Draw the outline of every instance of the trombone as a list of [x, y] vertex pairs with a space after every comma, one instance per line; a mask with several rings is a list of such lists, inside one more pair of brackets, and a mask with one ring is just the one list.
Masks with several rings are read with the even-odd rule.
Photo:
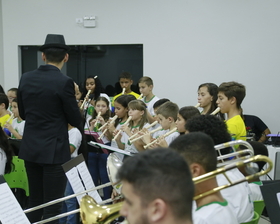
[[[194, 197], [194, 200], [196, 200], [216, 192], [238, 184], [243, 182], [252, 180], [257, 177], [259, 177], [266, 174], [272, 170], [273, 164], [271, 160], [266, 156], [258, 155], [247, 159], [229, 164], [225, 166], [212, 171], [198, 177], [193, 178], [194, 184], [197, 184], [217, 176], [217, 175], [222, 174], [226, 175], [226, 172], [233, 169], [242, 167], [251, 163], [262, 161], [268, 163], [267, 169], [245, 177], [239, 180], [233, 181], [228, 179], [229, 183], [215, 188], [209, 191], [203, 193]], [[98, 205], [90, 196], [86, 195], [81, 200], [80, 211], [81, 217], [83, 224], [108, 224], [112, 221], [119, 216], [119, 211], [122, 205], [122, 202], [111, 205], [102, 206]]]
[[[80, 195], [82, 195], [92, 191], [101, 189], [109, 186], [113, 186], [116, 191], [120, 194], [120, 189], [121, 185], [116, 179], [116, 174], [122, 163], [114, 153], [112, 153], [108, 156], [107, 161], [107, 169], [108, 175], [110, 182], [101, 185], [84, 191], [57, 199], [48, 202], [25, 210], [22, 212], [27, 213], [28, 213], [57, 203], [62, 202]], [[33, 223], [34, 224], [41, 224], [49, 222], [54, 220], [59, 219], [72, 214], [78, 213], [81, 209], [78, 209], [58, 215]], [[107, 199], [109, 200], [102, 201], [101, 204], [104, 204], [109, 203], [113, 201], [112, 199]], [[114, 198], [114, 200], [117, 200], [121, 198], [121, 196]]]
[[[239, 157], [242, 155], [251, 157], [254, 156], [254, 152], [253, 148], [247, 141], [239, 140], [234, 140], [236, 141], [232, 141], [224, 143], [217, 145], [215, 145], [215, 148], [218, 154], [218, 162], [217, 166], [220, 167], [229, 164], [233, 162], [232, 158], [235, 158], [234, 161], [240, 161], [244, 159], [243, 157]], [[233, 150], [233, 152], [223, 155], [222, 156], [221, 149], [227, 148], [231, 147]], [[234, 147], [235, 146], [240, 146], [238, 145], [242, 145], [246, 147], [247, 149], [237, 151]]]

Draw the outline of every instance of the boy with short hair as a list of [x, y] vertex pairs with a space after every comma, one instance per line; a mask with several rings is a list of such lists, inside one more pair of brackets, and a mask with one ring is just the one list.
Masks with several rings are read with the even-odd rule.
[[[251, 198], [251, 192], [247, 182], [243, 182], [225, 189], [221, 190], [222, 196], [229, 202], [230, 206], [235, 213], [239, 222], [239, 223], [248, 222], [253, 218], [254, 212], [253, 204]], [[215, 145], [231, 141], [231, 137], [227, 130], [226, 124], [219, 118], [215, 116], [211, 115], [202, 115], [194, 117], [188, 120], [185, 127], [188, 133], [198, 132], [202, 132], [210, 136], [213, 140]], [[244, 178], [244, 175], [240, 172], [238, 168], [234, 168], [225, 172], [226, 176], [222, 174], [217, 175], [217, 181], [219, 186], [221, 186], [229, 183], [228, 178], [232, 181], [237, 181]], [[230, 153], [230, 148], [226, 148], [221, 151], [222, 156], [223, 155]], [[219, 156], [218, 152], [216, 156]], [[233, 162], [235, 160], [230, 160]]]
[[147, 108], [147, 112], [148, 118], [149, 123], [153, 123], [156, 119], [154, 117], [155, 114], [154, 113], [153, 106], [155, 102], [159, 100], [159, 98], [153, 94], [153, 80], [149, 77], [143, 76], [145, 77], [140, 78], [139, 82], [138, 80], [139, 89], [140, 93], [144, 95], [143, 96], [142, 101], [146, 104]]
[[[128, 95], [132, 95], [135, 96], [136, 99], [138, 99], [140, 95], [136, 93], [131, 90], [131, 86], [133, 83], [132, 75], [128, 72], [122, 72], [119, 77], [119, 82], [122, 89], [126, 89], [125, 90], [124, 94]], [[119, 93], [118, 95], [114, 96], [112, 103], [113, 108], [114, 106], [114, 102], [116, 98], [123, 94], [124, 93]]]
[[[172, 102], [166, 102], [159, 107], [156, 112], [159, 122], [163, 129], [167, 131], [168, 132], [177, 127], [175, 122], [176, 122], [179, 109], [178, 105]], [[175, 138], [176, 138], [180, 135], [177, 131], [164, 138], [168, 146]]]
[[[8, 97], [4, 93], [0, 93], [0, 126], [3, 128], [7, 121], [9, 120], [10, 116], [10, 115], [7, 109], [8, 109], [9, 103]], [[10, 123], [12, 122], [11, 120]]]
[[[170, 144], [170, 148], [174, 149], [177, 152], [185, 159], [189, 166], [192, 174], [193, 178], [198, 177], [207, 173], [215, 171], [217, 166], [217, 160], [216, 151], [214, 147], [214, 143], [210, 136], [204, 133], [200, 132], [195, 132], [184, 135], [182, 135], [177, 138]], [[236, 215], [230, 206], [228, 201], [223, 197], [220, 191], [216, 191], [211, 194], [195, 200], [197, 207], [193, 215], [194, 224], [210, 223], [221, 224], [225, 223], [225, 219], [227, 220], [226, 223], [231, 224], [236, 224], [238, 223]], [[217, 177], [214, 177], [195, 184], [195, 196], [198, 196], [213, 189], [218, 187]]]
[[239, 83], [235, 82], [223, 82], [218, 88], [218, 95], [217, 104], [219, 108], [220, 106], [221, 112], [221, 113], [225, 113], [227, 114], [227, 118], [226, 122], [228, 129], [234, 140], [246, 140], [246, 128], [243, 120], [241, 116], [240, 115], [241, 104], [244, 98], [245, 98], [246, 92], [245, 86]]

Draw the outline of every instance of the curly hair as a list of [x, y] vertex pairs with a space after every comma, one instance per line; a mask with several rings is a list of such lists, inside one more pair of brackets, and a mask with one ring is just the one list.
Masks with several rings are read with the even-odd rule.
[[[185, 129], [190, 132], [203, 132], [210, 136], [213, 140], [215, 145], [231, 141], [231, 136], [228, 131], [225, 122], [221, 120], [217, 117], [212, 115], [200, 115], [202, 116], [197, 116], [192, 118], [188, 120], [185, 126]], [[230, 148], [228, 148], [224, 150], [222, 154], [226, 154], [230, 152]]]

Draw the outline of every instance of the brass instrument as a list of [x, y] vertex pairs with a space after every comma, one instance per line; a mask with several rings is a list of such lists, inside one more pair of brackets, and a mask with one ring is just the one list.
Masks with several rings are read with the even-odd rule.
[[[38, 210], [57, 203], [62, 202], [80, 195], [83, 195], [91, 191], [98, 190], [109, 186], [113, 186], [116, 191], [120, 194], [121, 185], [119, 181], [116, 180], [116, 175], [118, 170], [122, 164], [122, 161], [118, 159], [118, 157], [113, 153], [112, 153], [108, 156], [107, 161], [107, 171], [110, 182], [104, 184], [82, 192], [74, 194], [50, 201], [46, 203], [24, 210], [24, 213], [27, 213]], [[77, 213], [81, 210], [77, 209], [72, 211], [61, 214], [47, 219], [39, 221], [32, 224], [40, 224], [47, 223], [54, 220], [59, 219], [66, 216]], [[101, 202], [104, 204], [109, 203], [113, 201], [112, 199], [109, 199]], [[122, 197], [118, 197], [114, 199], [117, 200], [121, 198]]]
[[127, 89], [123, 88], [122, 93], [123, 96], [125, 94], [125, 90]]
[[[245, 159], [239, 156], [244, 155], [246, 155], [250, 157], [254, 156], [254, 151], [252, 147], [247, 141], [239, 140], [234, 140], [236, 141], [232, 141], [224, 143], [217, 145], [215, 145], [215, 148], [218, 153], [218, 167], [226, 165], [230, 163], [242, 160], [244, 160]], [[234, 152], [229, 153], [225, 155], [222, 155], [221, 150], [222, 149], [226, 148], [230, 147], [231, 147], [233, 151]], [[239, 146], [237, 145], [242, 145], [246, 147], [247, 149], [236, 151], [236, 149], [232, 146]], [[234, 160], [228, 160], [231, 159], [234, 158]]]
[[[258, 155], [245, 160], [233, 163], [217, 169], [215, 171], [209, 172], [198, 177], [193, 178], [194, 185], [209, 179], [213, 178], [220, 174], [226, 175], [226, 171], [232, 170], [233, 169], [242, 167], [251, 163], [262, 161], [268, 163], [267, 169], [245, 177], [239, 180], [232, 182], [228, 177], [229, 183], [223, 186], [219, 186], [209, 191], [203, 193], [194, 197], [194, 200], [196, 200], [216, 192], [238, 184], [247, 181], [249, 181], [266, 174], [272, 170], [273, 164], [271, 160], [267, 156]], [[122, 202], [111, 205], [105, 206], [98, 206], [94, 200], [88, 196], [84, 196], [81, 201], [80, 211], [83, 224], [108, 224], [114, 219], [119, 216], [119, 211], [121, 208]]]
[[197, 108], [200, 107], [200, 103], [198, 103], [193, 107]]
[[[218, 175], [219, 174], [224, 174], [227, 178], [229, 181], [229, 183], [225, 185], [221, 186], [219, 186], [207, 192], [205, 192], [201, 194], [194, 197], [194, 200], [204, 197], [213, 193], [219, 191], [246, 181], [250, 181], [256, 178], [264, 175], [271, 171], [273, 167], [273, 162], [266, 156], [260, 155], [256, 155], [256, 156], [240, 161], [226, 165], [226, 166], [216, 169], [215, 171], [209, 172], [200, 176], [193, 178], [194, 183], [196, 184], [212, 178]], [[236, 168], [240, 168], [250, 163], [261, 162], [259, 161], [266, 162], [268, 165], [266, 169], [256, 173], [246, 176], [243, 178], [239, 180], [232, 182], [227, 176], [225, 172]]]
[[119, 215], [119, 211], [121, 208], [123, 203], [122, 202], [111, 205], [104, 205], [102, 206], [97, 204], [93, 198], [87, 195], [81, 199], [80, 210], [80, 214], [82, 221], [83, 224], [92, 224], [96, 223], [97, 224], [101, 223], [108, 224], [115, 219], [121, 215]]

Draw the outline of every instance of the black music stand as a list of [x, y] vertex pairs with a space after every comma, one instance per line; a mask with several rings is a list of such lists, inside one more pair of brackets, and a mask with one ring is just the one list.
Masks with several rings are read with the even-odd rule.
[[279, 224], [280, 216], [280, 180], [276, 180], [274, 181], [263, 181], [263, 185], [261, 186], [260, 187], [263, 197], [268, 215], [272, 224]]

